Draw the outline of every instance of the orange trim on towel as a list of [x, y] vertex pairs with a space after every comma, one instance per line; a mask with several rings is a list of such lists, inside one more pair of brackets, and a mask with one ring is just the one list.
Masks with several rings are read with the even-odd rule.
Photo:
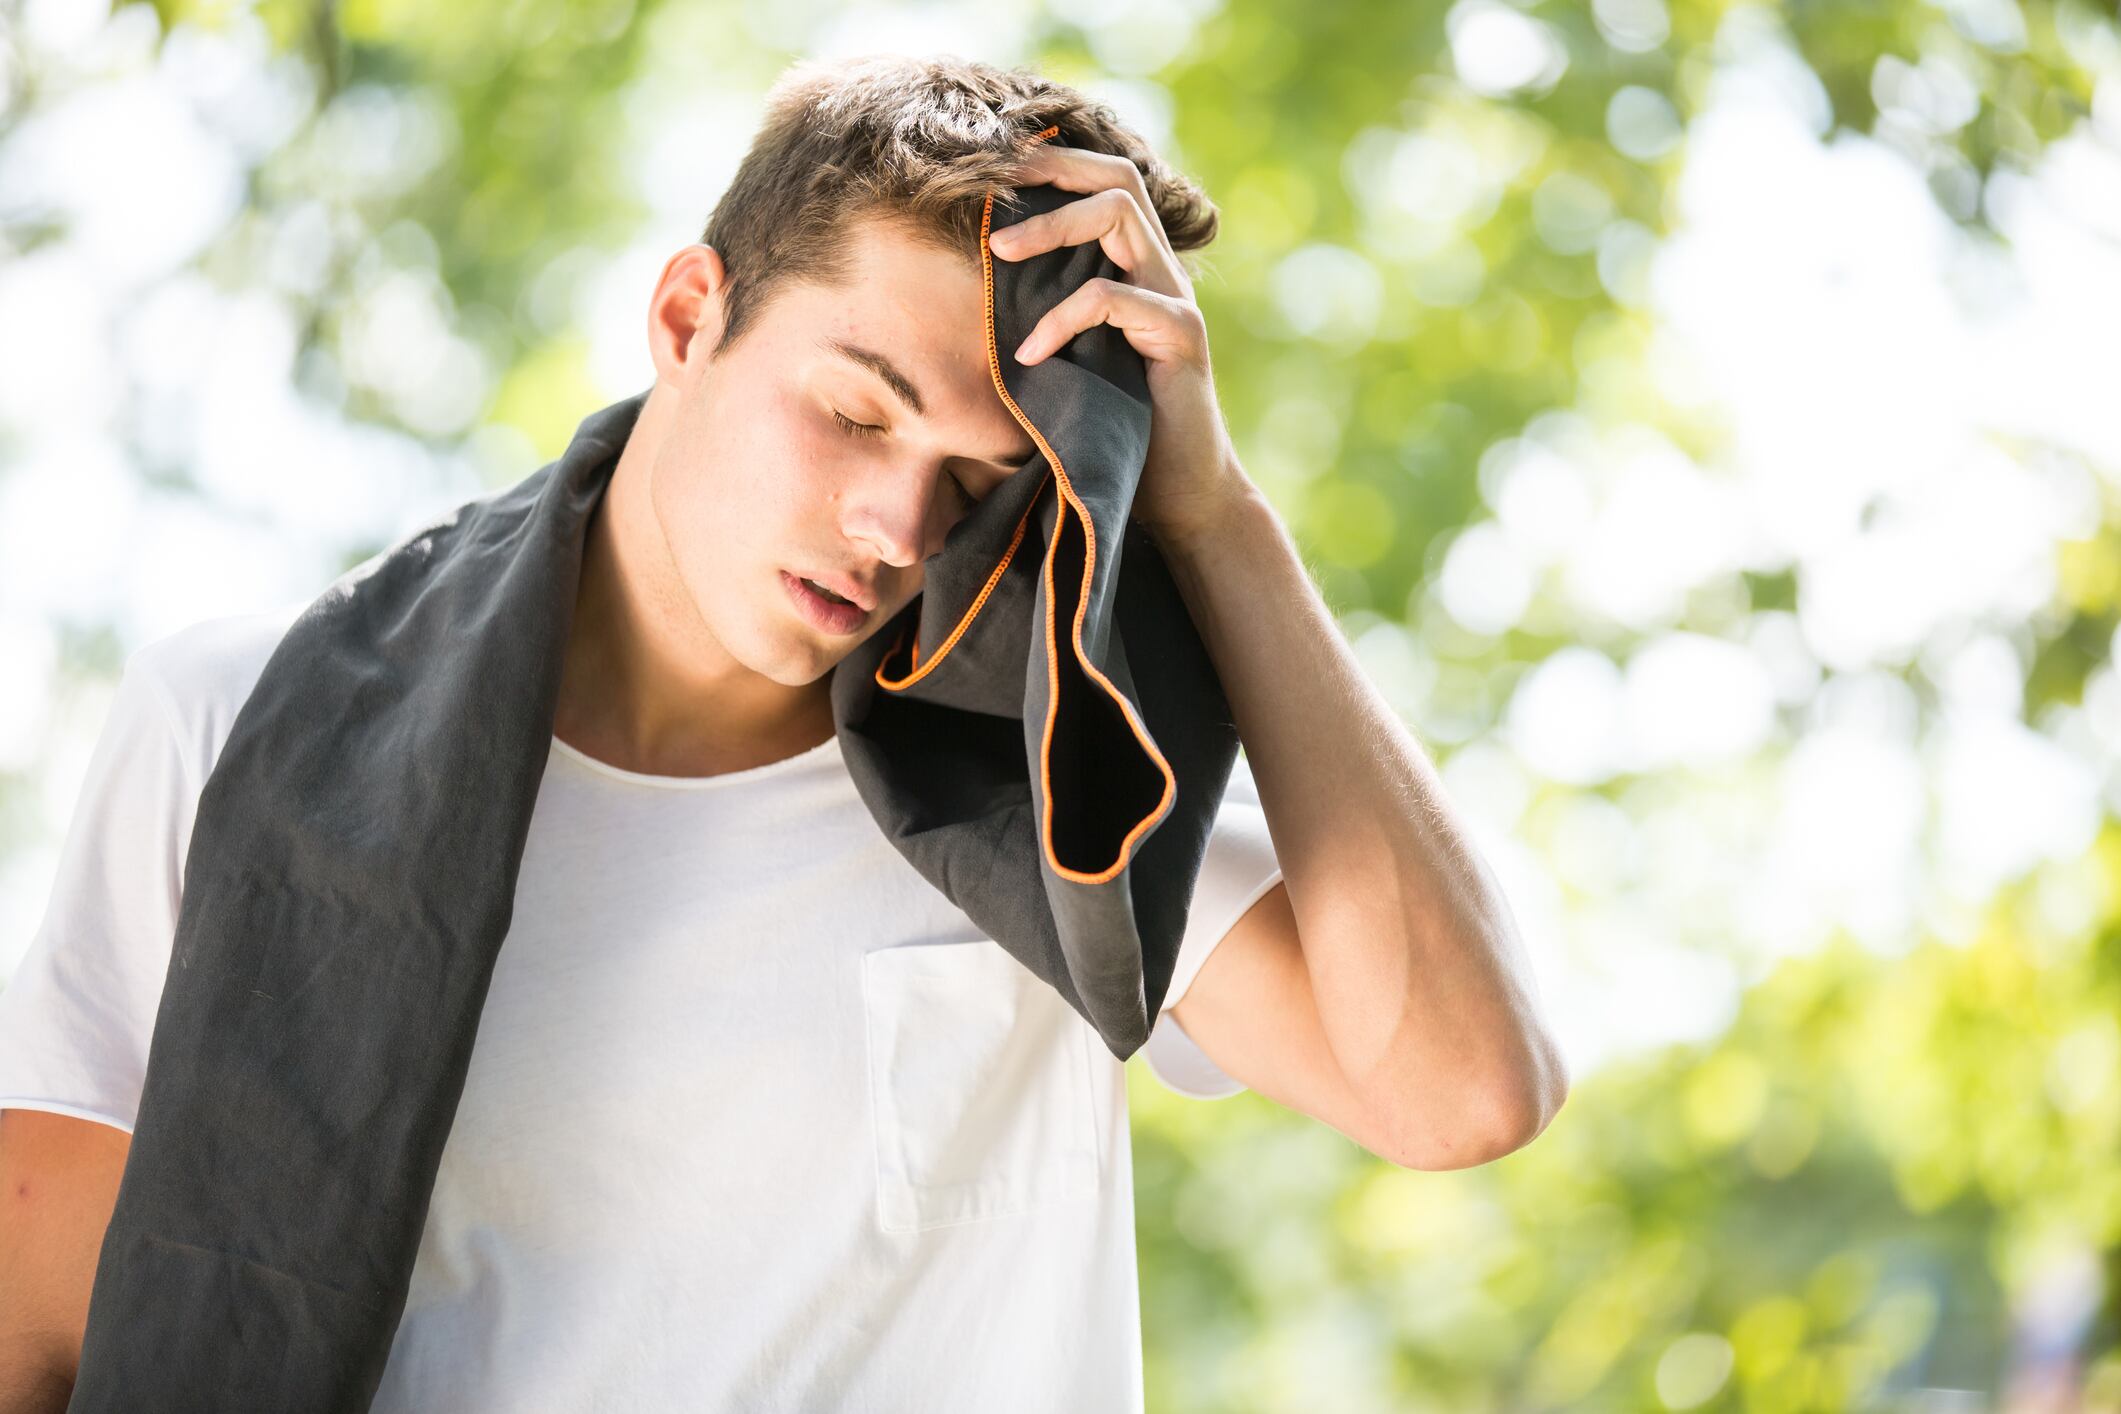
[[[1175, 795], [1175, 774], [1148, 736], [1126, 698], [1085, 656], [1081, 635], [1096, 564], [1095, 525], [1075, 495], [1059, 456], [1010, 395], [1000, 368], [994, 325], [992, 252], [988, 245], [993, 203], [991, 191], [983, 209], [980, 243], [988, 361], [993, 385], [1017, 421], [1029, 434], [1044, 455], [1057, 482], [1061, 499], [1042, 571], [1046, 601], [1046, 641], [1049, 677], [1049, 703], [1043, 730], [1040, 767], [1045, 800], [1042, 836], [1047, 865], [1060, 877], [1086, 885], [1109, 882], [1127, 867], [1135, 842], [1165, 814]], [[1072, 504], [1086, 538], [1083, 574], [1070, 636], [1078, 664], [1118, 705], [1131, 730], [1164, 777], [1164, 791], [1155, 809], [1136, 824], [1123, 839], [1118, 859], [1105, 870], [1093, 874], [1066, 868], [1055, 858], [1051, 846], [1053, 797], [1050, 770], [1050, 753], [1058, 703], [1058, 651], [1055, 634], [1053, 569], [1054, 553]], [[1007, 550], [971, 607], [933, 658], [900, 680], [887, 680], [883, 663], [876, 672], [876, 682], [893, 691], [915, 682], [944, 657], [974, 620], [1022, 540], [1031, 512], [1027, 509]], [[1035, 141], [1044, 141], [1061, 131], [1056, 124], [1038, 134]], [[916, 635], [913, 662], [919, 664], [919, 647]]]
[[1037, 494], [1018, 523], [1010, 543], [967, 611], [926, 665], [921, 664], [917, 629], [915, 635], [912, 657], [907, 675], [897, 678], [887, 677], [890, 654], [880, 661], [874, 675], [875, 681], [886, 690], [902, 690], [921, 680], [935, 665], [943, 660], [974, 621], [1010, 563], [1027, 530], [1030, 517], [1037, 504]]

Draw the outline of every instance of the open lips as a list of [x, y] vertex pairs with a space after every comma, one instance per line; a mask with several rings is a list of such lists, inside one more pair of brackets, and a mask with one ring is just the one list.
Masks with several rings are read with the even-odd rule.
[[854, 602], [813, 580], [805, 579], [803, 582], [815, 590], [824, 597], [835, 602], [846, 604]]
[[877, 600], [874, 586], [865, 586], [847, 574], [833, 574], [822, 576], [803, 576], [791, 571], [790, 576], [816, 591], [828, 601], [846, 603], [867, 611], [875, 607]]

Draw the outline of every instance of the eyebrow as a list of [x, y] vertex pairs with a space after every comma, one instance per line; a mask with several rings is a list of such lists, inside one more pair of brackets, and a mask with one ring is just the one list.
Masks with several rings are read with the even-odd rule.
[[[927, 414], [926, 405], [918, 389], [887, 355], [827, 335], [817, 340], [820, 350], [836, 354], [872, 372], [916, 415], [925, 418]], [[1034, 446], [1018, 451], [1012, 450], [1006, 457], [987, 459], [993, 465], [1016, 467], [1028, 460], [1038, 449]]]

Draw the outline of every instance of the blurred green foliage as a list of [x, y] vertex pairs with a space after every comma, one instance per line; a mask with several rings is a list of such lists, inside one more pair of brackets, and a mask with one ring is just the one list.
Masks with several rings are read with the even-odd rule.
[[[2111, 830], [2085, 867], [2098, 925], [2056, 928], [2026, 892], [1994, 899], [1981, 937], [1883, 958], [1848, 942], [1785, 963], [1751, 988], [1729, 1034], [1581, 1076], [1562, 1116], [1528, 1149], [1475, 1171], [1404, 1172], [1252, 1093], [1212, 1105], [1178, 1100], [1131, 1069], [1151, 1409], [1822, 1409], [1890, 1407], [1924, 1385], [1996, 1392], [2012, 1362], [2014, 1296], [2038, 1289], [2053, 1252], [2095, 1252], [2105, 1291], [2085, 1343], [2094, 1357], [2121, 1332], [2121, 916], [2121, 840]], [[1641, 367], [1651, 322], [1620, 258], [1670, 230], [1685, 124], [1698, 109], [1737, 6], [1700, 0], [1527, 4], [1567, 57], [1552, 82], [1482, 93], [1455, 78], [1446, 5], [1227, 2], [1153, 78], [1170, 95], [1171, 157], [1221, 205], [1225, 221], [1200, 284], [1223, 397], [1248, 467], [1290, 519], [1333, 606], [1401, 617], [1446, 538], [1482, 512], [1475, 470], [1486, 447], [1558, 405], [1652, 423], [1688, 450], [1710, 450], [1724, 430], [1663, 401]], [[433, 267], [455, 324], [499, 374], [484, 421], [516, 426], [548, 457], [597, 401], [569, 298], [585, 252], [616, 251], [642, 226], [627, 107], [644, 74], [753, 93], [795, 55], [761, 39], [821, 24], [827, 12], [657, 0], [263, 1], [276, 42], [312, 65], [320, 114], [258, 167], [248, 209], [203, 264], [232, 285], [247, 277], [290, 207], [319, 200], [358, 234], [310, 300], [300, 367], [359, 417], [392, 422], [390, 400], [331, 373], [360, 252]], [[1941, 211], [1979, 234], [1988, 176], [2026, 166], [2089, 108], [2091, 47], [2112, 44], [2112, 13], [2084, 4], [1809, 0], [1755, 10], [1780, 25], [1826, 99], [1821, 126], [1872, 133], [1919, 166]], [[2037, 623], [2027, 711], [2076, 699], [2113, 637], [2121, 559], [2104, 539], [2070, 548], [2065, 599]], [[444, 137], [428, 162], [367, 175], [335, 168], [317, 136], [334, 109], [381, 96], [419, 105]], [[1426, 219], [1384, 175], [1407, 134], [1446, 137], [1482, 162]], [[1037, 66], [1067, 83], [1100, 78], [1098, 35], [1060, 10], [1028, 16]], [[1483, 680], [1503, 680], [1577, 631], [1561, 625], [1434, 645]], [[1751, 608], [1788, 607], [1799, 588], [1787, 573], [1761, 571], [1740, 586]], [[1322, 307], [1300, 328], [1276, 290], [1297, 258]], [[2121, 1408], [2121, 1364], [2110, 1354], [2089, 1373], [2095, 1408]], [[163, 25], [215, 23], [219, 5], [155, 0]]]
[[[2101, 1254], [2111, 1292], [2121, 1246], [2121, 917], [2084, 936], [2056, 936], [2025, 894], [2002, 897], [1980, 939], [1884, 960], [1847, 941], [1783, 965], [1750, 992], [1736, 1026], [1712, 1045], [1674, 1047], [1588, 1076], [1535, 1144], [1484, 1168], [1432, 1174], [1395, 1169], [1247, 1094], [1209, 1108], [1135, 1085], [1137, 1192], [1154, 1409], [1301, 1408], [1308, 1390], [1353, 1386], [1333, 1408], [1801, 1410], [1887, 1408], [1917, 1386], [1994, 1392], [2010, 1331], [2009, 1292], [2054, 1275], [2044, 1263], [2081, 1245]], [[2111, 896], [2121, 862], [2121, 832], [2109, 832], [2088, 868]], [[2109, 1353], [2090, 1378], [2106, 1409], [2121, 1397], [2121, 1360]]]

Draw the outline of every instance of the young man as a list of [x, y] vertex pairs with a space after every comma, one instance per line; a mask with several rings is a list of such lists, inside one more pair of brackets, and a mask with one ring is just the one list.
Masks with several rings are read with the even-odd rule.
[[[1425, 762], [1357, 672], [1279, 523], [1240, 473], [1214, 400], [1203, 325], [1175, 253], [1213, 237], [1213, 210], [1096, 105], [1034, 77], [974, 64], [895, 61], [799, 67], [769, 97], [770, 117], [703, 237], [668, 261], [647, 312], [655, 381], [591, 523], [552, 740], [502, 948], [376, 1410], [556, 1408], [1139, 1409], [1143, 1396], [1124, 1071], [1086, 1022], [929, 886], [879, 833], [840, 761], [828, 691], [833, 665], [920, 593], [922, 569], [966, 508], [1032, 456], [1033, 439], [996, 392], [984, 338], [980, 195], [998, 185], [1049, 182], [1083, 197], [992, 244], [995, 260], [1098, 239], [1131, 280], [1087, 285], [1054, 308], [1016, 357], [1031, 363], [1099, 320], [1119, 326], [1147, 361], [1156, 419], [1135, 511], [1179, 575], [1261, 780], [1240, 759], [1209, 845], [1172, 984], [1144, 1055], [1164, 1084], [1203, 1097], [1255, 1088], [1409, 1167], [1477, 1164], [1527, 1142], [1559, 1105], [1562, 1081], [1504, 905], [1443, 807]], [[196, 624], [132, 654], [65, 847], [50, 913], [0, 1006], [0, 1411], [63, 1406], [142, 1082], [200, 788], [295, 607]], [[1030, 149], [1027, 138], [1057, 123], [1070, 146]]]

